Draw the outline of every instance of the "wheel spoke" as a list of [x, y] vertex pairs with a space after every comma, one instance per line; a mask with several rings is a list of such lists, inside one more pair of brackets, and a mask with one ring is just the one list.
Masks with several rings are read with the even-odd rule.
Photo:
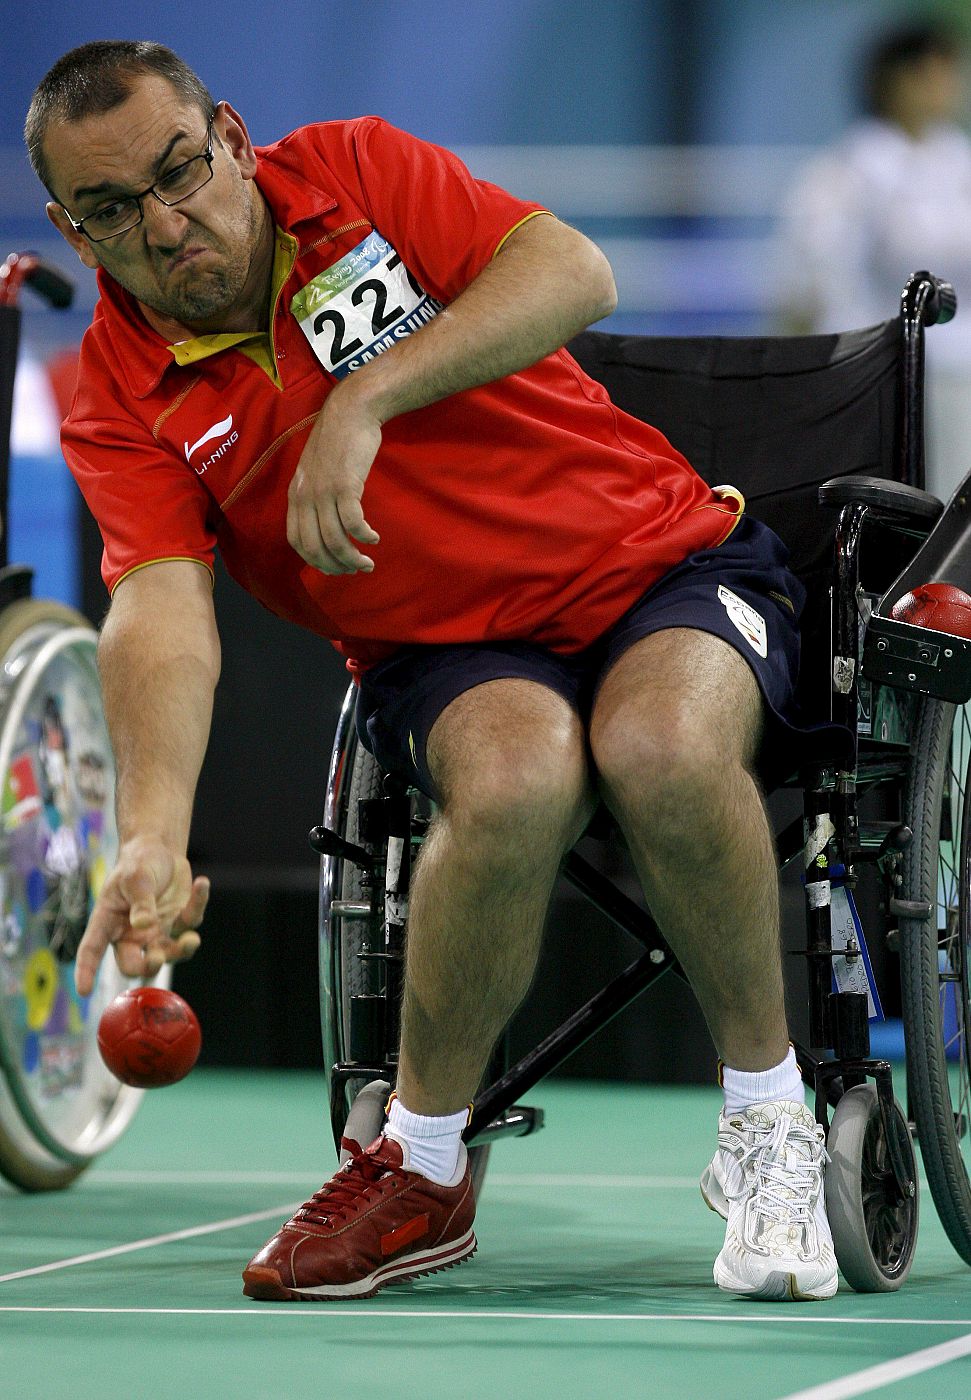
[[914, 1214], [916, 1202], [901, 1193], [893, 1167], [888, 1140], [878, 1102], [875, 1101], [862, 1146], [861, 1175], [863, 1214], [874, 1257], [886, 1273], [895, 1271], [912, 1245], [916, 1231]]
[[900, 1192], [889, 1159], [889, 1146], [884, 1132], [878, 1104], [875, 1105], [863, 1142], [861, 1165], [861, 1195], [865, 1227], [874, 1258], [885, 1271], [896, 1267], [910, 1239], [912, 1228], [912, 1205]]
[[893, 1266], [899, 1257], [907, 1232], [906, 1214], [902, 1219], [902, 1212], [885, 1204], [875, 1209], [872, 1216], [867, 1216], [868, 1226], [868, 1234], [875, 1257], [884, 1266]]

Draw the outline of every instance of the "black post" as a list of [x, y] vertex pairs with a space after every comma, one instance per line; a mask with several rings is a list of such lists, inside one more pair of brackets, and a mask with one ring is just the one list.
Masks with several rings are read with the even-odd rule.
[[14, 381], [16, 372], [20, 332], [20, 308], [12, 305], [0, 305], [0, 569], [6, 567], [8, 560], [8, 518], [10, 450]]
[[831, 1046], [831, 1029], [829, 1020], [832, 955], [830, 908], [831, 890], [828, 849], [833, 828], [829, 813], [831, 794], [826, 788], [823, 774], [817, 774], [806, 790], [804, 800], [805, 813], [806, 857], [805, 886], [807, 936], [807, 961], [809, 1004], [809, 1033], [810, 1047], [816, 1049]]
[[898, 439], [901, 480], [922, 489], [925, 485], [924, 426], [925, 347], [924, 327], [949, 321], [956, 312], [957, 302], [953, 286], [922, 269], [910, 277], [901, 295], [901, 316], [902, 354], [898, 401]]

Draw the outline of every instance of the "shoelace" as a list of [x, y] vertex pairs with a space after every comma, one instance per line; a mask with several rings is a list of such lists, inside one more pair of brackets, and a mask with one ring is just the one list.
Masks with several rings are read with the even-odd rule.
[[[730, 1193], [734, 1199], [753, 1188], [758, 1194], [758, 1212], [767, 1221], [813, 1226], [812, 1213], [821, 1188], [823, 1163], [829, 1159], [825, 1149], [818, 1159], [812, 1151], [804, 1155], [800, 1149], [814, 1149], [819, 1143], [818, 1129], [809, 1130], [783, 1113], [770, 1128], [749, 1127], [745, 1130], [759, 1136], [737, 1159], [742, 1183], [737, 1191]], [[723, 1145], [730, 1150], [738, 1138], [725, 1136]], [[795, 1152], [786, 1152], [787, 1145], [795, 1148]]]
[[353, 1157], [339, 1170], [337, 1174], [301, 1206], [293, 1219], [323, 1225], [345, 1219], [360, 1207], [363, 1198], [384, 1179], [390, 1176], [395, 1179], [406, 1175], [404, 1169], [367, 1153], [362, 1153]]

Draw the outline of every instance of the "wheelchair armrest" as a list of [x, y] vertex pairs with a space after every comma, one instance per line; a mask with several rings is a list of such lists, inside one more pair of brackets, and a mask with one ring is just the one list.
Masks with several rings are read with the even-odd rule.
[[818, 500], [821, 505], [840, 506], [859, 502], [892, 514], [902, 516], [914, 522], [934, 523], [944, 511], [943, 502], [931, 493], [900, 482], [866, 476], [849, 475], [825, 481], [818, 489]]

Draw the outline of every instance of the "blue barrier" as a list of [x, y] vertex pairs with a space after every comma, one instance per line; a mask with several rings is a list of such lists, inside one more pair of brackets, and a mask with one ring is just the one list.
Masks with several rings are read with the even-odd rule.
[[35, 572], [33, 595], [79, 607], [81, 595], [77, 512], [78, 506], [77, 489], [61, 456], [19, 456], [12, 456], [10, 468], [10, 488], [7, 550], [9, 562], [29, 565]]

